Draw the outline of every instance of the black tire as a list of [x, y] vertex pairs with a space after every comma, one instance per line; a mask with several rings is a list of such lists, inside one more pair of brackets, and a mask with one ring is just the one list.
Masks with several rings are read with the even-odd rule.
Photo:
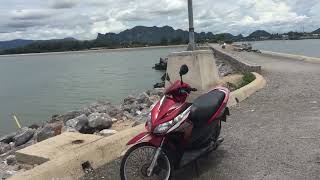
[[[130, 148], [123, 157], [121, 163], [120, 170], [120, 174], [121, 180], [127, 180], [126, 177], [125, 172], [125, 168], [126, 162], [129, 157], [131, 153], [140, 148], [145, 147], [152, 147], [156, 149], [157, 147], [154, 146], [148, 143], [139, 143], [141, 144], [137, 144]], [[170, 180], [172, 177], [173, 172], [174, 168], [172, 161], [164, 149], [162, 155], [166, 156], [167, 160], [168, 159], [170, 167], [170, 174], [168, 179], [165, 180]]]

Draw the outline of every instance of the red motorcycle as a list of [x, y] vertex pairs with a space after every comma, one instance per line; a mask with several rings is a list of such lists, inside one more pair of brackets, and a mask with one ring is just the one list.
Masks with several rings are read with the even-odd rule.
[[133, 145], [126, 153], [121, 162], [120, 175], [122, 180], [129, 180], [152, 179], [167, 180], [171, 178], [174, 169], [178, 169], [217, 149], [219, 145], [223, 142], [223, 138], [219, 138], [221, 127], [221, 121], [226, 121], [226, 117], [230, 114], [227, 105], [230, 91], [222, 87], [218, 87], [199, 97], [192, 103], [187, 103], [186, 100], [189, 94], [193, 91], [197, 91], [197, 89], [191, 87], [182, 81], [182, 76], [188, 73], [189, 70], [187, 64], [180, 67], [180, 73], [181, 81], [177, 81], [168, 88], [160, 101], [155, 104], [151, 111], [150, 116], [145, 125], [146, 131], [138, 135], [128, 142], [127, 145]]

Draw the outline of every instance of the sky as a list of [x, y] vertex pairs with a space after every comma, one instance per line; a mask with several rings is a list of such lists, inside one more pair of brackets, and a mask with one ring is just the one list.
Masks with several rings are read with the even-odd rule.
[[[73, 37], [81, 40], [92, 39], [96, 38], [98, 33], [117, 32], [139, 25], [148, 26], [162, 26], [169, 25], [176, 29], [188, 30], [187, 0], [0, 0], [0, 41], [15, 39], [35, 39], [33, 40]], [[195, 30], [198, 32], [205, 31], [203, 32], [223, 33], [228, 32], [236, 35], [240, 34], [247, 35], [256, 29], [266, 30], [272, 33], [279, 33], [291, 31], [313, 31], [320, 28], [320, 0], [213, 0], [193, 0], [194, 8]]]

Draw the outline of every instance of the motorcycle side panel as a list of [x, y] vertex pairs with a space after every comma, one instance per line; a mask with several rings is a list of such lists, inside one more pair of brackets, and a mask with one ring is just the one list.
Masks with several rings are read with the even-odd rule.
[[157, 147], [159, 147], [163, 138], [164, 137], [159, 136], [155, 136], [151, 134], [148, 132], [145, 132], [141, 133], [130, 140], [127, 144], [128, 145], [133, 145], [135, 144], [147, 142]]
[[151, 111], [152, 126], [152, 130], [159, 125], [166, 122], [170, 121], [178, 115], [184, 110], [188, 107], [189, 107], [188, 103], [178, 103], [173, 99], [169, 97], [163, 97], [154, 107]]
[[208, 122], [208, 124], [211, 124], [212, 122], [213, 121], [224, 111], [227, 106], [227, 105], [229, 98], [230, 91], [226, 88], [222, 87], [217, 87], [219, 88], [215, 88], [225, 93], [225, 97], [223, 102], [219, 109], [217, 111]]
[[149, 133], [147, 132], [143, 132], [139, 134], [132, 138], [127, 144], [128, 145], [132, 145], [137, 143], [145, 138]]

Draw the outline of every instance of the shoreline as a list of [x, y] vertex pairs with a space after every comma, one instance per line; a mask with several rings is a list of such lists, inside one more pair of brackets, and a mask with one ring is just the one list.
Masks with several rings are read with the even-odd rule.
[[320, 63], [320, 57], [307, 56], [298, 54], [293, 54], [278, 52], [262, 50], [261, 49], [262, 55], [267, 56], [276, 57], [280, 57], [290, 59], [305, 61], [311, 62], [315, 62]]
[[152, 89], [143, 92], [136, 96], [129, 95], [123, 99], [121, 105], [116, 105], [106, 101], [96, 101], [82, 108], [60, 114], [54, 115], [46, 121], [40, 124], [36, 124], [29, 126], [25, 126], [16, 131], [0, 136], [0, 179], [2, 178], [6, 179], [18, 173], [24, 172], [34, 168], [37, 165], [31, 165], [27, 162], [19, 162], [16, 155], [16, 152], [22, 149], [59, 135], [65, 132], [70, 132], [95, 135], [96, 136], [105, 137], [120, 133], [125, 130], [139, 125], [146, 122], [150, 111], [150, 107], [163, 96], [163, 89]]
[[16, 54], [14, 54], [0, 55], [0, 59], [2, 57], [11, 57], [24, 56], [28, 56], [47, 55], [53, 55], [68, 54], [83, 53], [87, 53], [106, 52], [115, 52], [128, 51], [143, 50], [156, 49], [175, 48], [180, 48], [187, 47], [187, 45], [170, 45], [166, 46], [153, 46], [143, 47], [125, 48], [107, 49], [108, 48], [97, 49], [93, 49], [74, 51], [70, 51], [52, 52], [34, 53]]

